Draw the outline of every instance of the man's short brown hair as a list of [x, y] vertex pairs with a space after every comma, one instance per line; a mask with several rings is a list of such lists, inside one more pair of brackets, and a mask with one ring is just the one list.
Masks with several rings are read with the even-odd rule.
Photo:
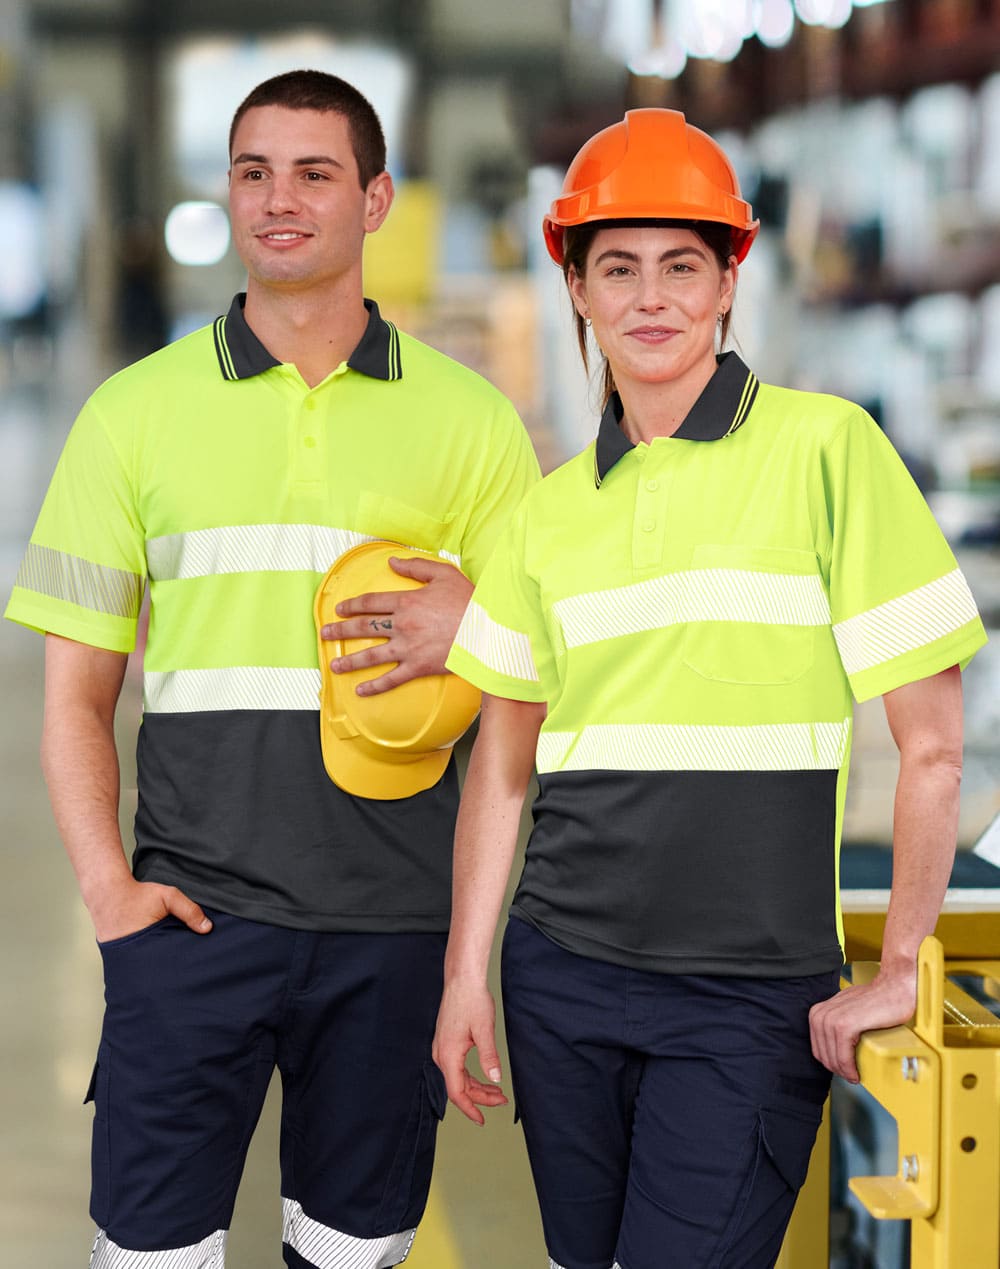
[[239, 122], [250, 109], [267, 106], [279, 106], [289, 109], [337, 113], [347, 120], [352, 149], [358, 166], [361, 187], [365, 189], [371, 180], [385, 170], [386, 162], [385, 140], [380, 121], [372, 105], [355, 87], [339, 77], [320, 71], [304, 69], [287, 72], [266, 80], [253, 89], [238, 107], [234, 115], [229, 136], [229, 153], [231, 159], [234, 136]]

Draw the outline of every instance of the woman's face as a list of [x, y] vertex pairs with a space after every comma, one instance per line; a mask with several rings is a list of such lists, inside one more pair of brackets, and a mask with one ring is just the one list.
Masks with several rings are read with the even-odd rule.
[[737, 272], [735, 256], [723, 270], [715, 254], [694, 231], [680, 228], [643, 226], [600, 229], [589, 247], [584, 277], [570, 269], [569, 286], [578, 313], [592, 320], [594, 337], [608, 360], [619, 389], [633, 383], [669, 382], [681, 386], [688, 381], [699, 392], [715, 369], [715, 333], [719, 313], [727, 311], [732, 302]]

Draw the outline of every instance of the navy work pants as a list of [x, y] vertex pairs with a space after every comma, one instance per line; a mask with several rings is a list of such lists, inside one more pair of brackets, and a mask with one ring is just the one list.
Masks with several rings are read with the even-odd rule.
[[631, 969], [568, 952], [522, 920], [512, 918], [506, 930], [502, 964], [503, 1001], [514, 1094], [527, 1146], [553, 1269], [768, 1269], [777, 1257], [797, 1191], [803, 1183], [831, 1076], [811, 1055], [808, 1026], [809, 1007], [838, 990], [838, 972], [784, 979], [668, 974]]
[[282, 1078], [281, 1167], [284, 1257], [296, 1269], [379, 1269], [402, 1262], [427, 1199], [437, 1125], [446, 1105], [443, 1081], [429, 1054], [441, 986], [445, 934], [316, 933], [276, 927], [213, 912], [214, 929], [200, 937], [171, 917], [128, 937], [102, 944], [107, 1005], [91, 1093], [95, 1104], [91, 1212], [99, 1228], [92, 1269], [146, 1264], [142, 1251], [158, 1269], [222, 1269], [226, 1237], [245, 1157], [275, 1065]]

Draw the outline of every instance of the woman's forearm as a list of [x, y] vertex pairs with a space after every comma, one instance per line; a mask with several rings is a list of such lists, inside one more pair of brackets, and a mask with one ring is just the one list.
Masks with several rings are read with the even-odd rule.
[[955, 850], [962, 751], [962, 706], [960, 673], [957, 666], [934, 676], [900, 687], [884, 697], [886, 716], [900, 755], [893, 828], [893, 878], [878, 975], [872, 982], [853, 986], [812, 1008], [810, 1018], [814, 1055], [835, 1073], [855, 1083], [859, 1079], [855, 1052], [861, 1033], [905, 1022], [914, 1012], [917, 988], [917, 956], [921, 940], [933, 931], [949, 877]]
[[537, 735], [545, 714], [545, 704], [518, 702], [485, 696], [478, 735], [469, 764], [456, 828], [451, 929], [445, 965], [446, 980], [464, 977], [484, 981], [491, 947], [512, 864], [525, 794], [532, 773]]
[[914, 969], [922, 938], [933, 932], [952, 869], [957, 837], [962, 766], [962, 719], [960, 678], [957, 668], [890, 694], [885, 706], [900, 750], [900, 765], [894, 805], [892, 888], [883, 939], [881, 965], [883, 974]]

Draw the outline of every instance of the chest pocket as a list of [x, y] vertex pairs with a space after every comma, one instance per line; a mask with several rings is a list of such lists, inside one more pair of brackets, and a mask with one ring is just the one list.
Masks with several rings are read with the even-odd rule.
[[436, 552], [446, 548], [455, 513], [448, 514], [442, 519], [432, 517], [420, 509], [388, 496], [372, 492], [362, 492], [359, 499], [357, 531], [387, 540], [397, 542], [408, 547], [417, 547]]
[[692, 593], [691, 614], [682, 643], [682, 658], [686, 666], [705, 679], [733, 684], [776, 685], [792, 683], [804, 676], [814, 663], [818, 633], [829, 626], [830, 614], [827, 594], [814, 552], [790, 548], [710, 545], [696, 547], [690, 576]]

